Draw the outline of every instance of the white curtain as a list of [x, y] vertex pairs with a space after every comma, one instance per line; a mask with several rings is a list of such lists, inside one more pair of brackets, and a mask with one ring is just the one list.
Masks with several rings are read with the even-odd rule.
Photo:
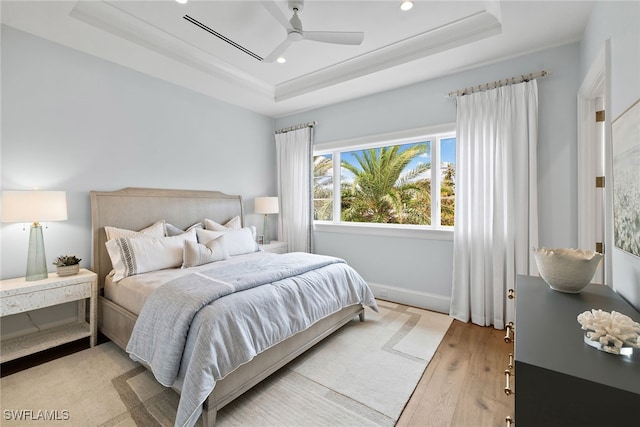
[[278, 193], [280, 201], [280, 210], [278, 228], [278, 240], [288, 242], [289, 251], [312, 252], [312, 199], [311, 195], [312, 181], [312, 151], [313, 129], [310, 125], [303, 128], [275, 134], [276, 145]]
[[537, 82], [533, 81], [506, 86], [457, 98], [457, 157], [453, 276], [450, 315], [458, 320], [501, 329], [514, 317], [513, 303], [507, 299], [507, 290], [515, 288], [516, 274], [538, 274], [531, 248], [538, 245], [537, 187], [537, 119], [538, 115]]

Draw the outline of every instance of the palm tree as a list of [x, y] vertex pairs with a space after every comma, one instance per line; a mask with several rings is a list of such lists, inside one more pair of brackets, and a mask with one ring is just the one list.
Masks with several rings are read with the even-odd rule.
[[413, 197], [407, 202], [407, 206], [405, 210], [406, 219], [405, 223], [425, 225], [431, 225], [431, 179], [423, 179], [416, 182], [419, 187], [419, 190], [414, 192]]
[[430, 168], [429, 164], [421, 164], [408, 171], [404, 171], [408, 164], [417, 157], [428, 152], [427, 143], [419, 143], [402, 150], [402, 146], [398, 145], [376, 149], [368, 149], [354, 154], [358, 165], [342, 161], [342, 167], [354, 174], [355, 178], [350, 188], [344, 188], [342, 192], [343, 199], [342, 214], [342, 220], [347, 221], [375, 222], [380, 223], [422, 223], [424, 216], [414, 201], [424, 190], [424, 186], [420, 184], [419, 176]]
[[441, 193], [441, 225], [450, 226], [454, 226], [455, 206], [455, 166], [448, 164], [447, 169], [442, 181], [440, 195]]
[[313, 163], [314, 169], [314, 185], [313, 189], [314, 207], [314, 220], [331, 220], [333, 207], [333, 176], [330, 172], [333, 165], [331, 157], [320, 156], [316, 156]]

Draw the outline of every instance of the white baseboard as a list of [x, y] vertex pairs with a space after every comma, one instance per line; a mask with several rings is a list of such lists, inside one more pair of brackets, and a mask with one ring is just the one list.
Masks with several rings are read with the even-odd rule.
[[376, 298], [383, 300], [416, 307], [438, 312], [448, 314], [450, 309], [450, 297], [400, 288], [377, 283], [369, 282], [369, 286], [373, 292]]

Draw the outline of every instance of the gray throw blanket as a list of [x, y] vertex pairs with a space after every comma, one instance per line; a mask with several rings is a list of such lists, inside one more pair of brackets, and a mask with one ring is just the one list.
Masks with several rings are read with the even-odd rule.
[[172, 386], [177, 377], [190, 325], [195, 315], [205, 306], [226, 295], [298, 275], [334, 263], [345, 263], [338, 258], [302, 253], [290, 253], [275, 257], [269, 257], [219, 268], [214, 262], [211, 269], [178, 278], [158, 288], [146, 301], [141, 311], [126, 349], [132, 359], [142, 363], [150, 368], [158, 382], [168, 387]]

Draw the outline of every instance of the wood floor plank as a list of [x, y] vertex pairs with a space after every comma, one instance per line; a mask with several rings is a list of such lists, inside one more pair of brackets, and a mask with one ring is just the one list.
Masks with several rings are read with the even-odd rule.
[[487, 337], [473, 355], [469, 371], [464, 387], [469, 398], [461, 398], [456, 408], [456, 412], [453, 421], [453, 425], [468, 426], [476, 425], [481, 426], [491, 426], [500, 425], [509, 413], [508, 401], [509, 397], [504, 394], [504, 371], [507, 367], [508, 361], [508, 350], [513, 347], [504, 343], [503, 339], [504, 333], [491, 328], [482, 331]]
[[433, 426], [443, 426], [451, 424], [459, 396], [461, 392], [469, 364], [470, 356], [467, 349], [463, 347], [458, 350], [460, 344], [466, 340], [464, 329], [452, 325], [445, 336], [436, 353], [440, 357], [430, 362], [417, 388], [423, 391], [420, 400], [414, 402], [413, 395], [410, 402], [414, 403], [411, 417], [401, 417], [397, 425], [401, 427], [414, 425]]
[[505, 416], [514, 414], [513, 396], [505, 396], [504, 391], [504, 373], [508, 360], [507, 355], [511, 347], [503, 342], [504, 332], [471, 324], [454, 321], [428, 366], [397, 424], [398, 427], [428, 426], [471, 426], [475, 427], [504, 425]]

